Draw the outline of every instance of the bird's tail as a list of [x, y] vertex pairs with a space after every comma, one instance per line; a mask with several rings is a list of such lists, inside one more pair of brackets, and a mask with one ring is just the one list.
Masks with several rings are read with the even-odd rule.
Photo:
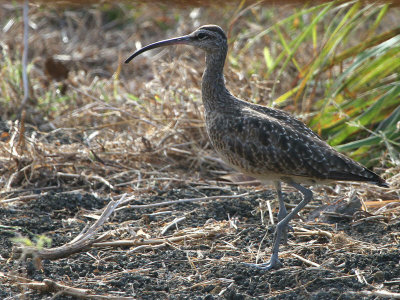
[[382, 178], [378, 175], [372, 171], [368, 169], [364, 169], [369, 173], [366, 173], [370, 176], [365, 176], [371, 179], [367, 180], [364, 180], [372, 184], [374, 184], [381, 187], [389, 188], [389, 184]]
[[332, 171], [330, 172], [330, 176], [329, 178], [341, 181], [348, 181], [367, 182], [371, 184], [374, 184], [381, 187], [389, 188], [389, 184], [382, 178], [378, 175], [370, 170], [366, 168], [365, 167], [362, 174], [357, 174], [346, 172], [342, 172]]
[[373, 181], [369, 182], [371, 183], [381, 187], [389, 188], [389, 184], [383, 179], [381, 177], [377, 176], [377, 179]]

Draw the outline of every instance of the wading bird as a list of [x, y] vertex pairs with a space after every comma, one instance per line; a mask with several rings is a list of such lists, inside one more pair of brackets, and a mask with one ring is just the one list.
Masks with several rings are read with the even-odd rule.
[[[350, 181], [367, 182], [384, 187], [388, 187], [387, 183], [378, 175], [346, 156], [338, 152], [324, 141], [303, 123], [284, 111], [249, 103], [233, 96], [225, 86], [223, 70], [228, 47], [226, 33], [217, 25], [205, 25], [187, 35], [157, 42], [144, 47], [131, 55], [124, 63], [129, 63], [132, 59], [144, 52], [159, 47], [180, 44], [190, 45], [205, 51], [206, 57], [206, 68], [201, 82], [202, 99], [205, 111], [206, 128], [212, 145], [221, 158], [229, 165], [238, 171], [256, 178], [263, 182], [274, 181], [279, 202], [278, 222], [275, 231], [271, 257], [269, 263], [255, 264], [250, 265], [267, 270], [280, 265], [278, 258], [280, 240], [286, 242], [289, 221], [312, 199], [312, 191], [300, 184], [310, 184], [325, 183], [335, 181]], [[302, 200], [291, 212], [287, 214], [281, 190], [281, 181], [297, 189], [303, 195]]]

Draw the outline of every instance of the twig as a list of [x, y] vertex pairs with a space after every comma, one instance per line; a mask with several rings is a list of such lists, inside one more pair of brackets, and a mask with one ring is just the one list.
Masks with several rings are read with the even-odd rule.
[[291, 254], [291, 255], [296, 258], [307, 264], [318, 268], [322, 266], [318, 264], [302, 257], [294, 253]]
[[257, 264], [261, 256], [261, 249], [264, 241], [268, 234], [268, 232], [267, 230], [263, 237], [260, 243], [259, 244], [256, 256], [256, 264]]
[[17, 189], [5, 191], [0, 191], [0, 195], [7, 194], [11, 194], [27, 192], [40, 191], [56, 189], [58, 189], [61, 187], [59, 186], [49, 186], [47, 187], [33, 188]]
[[[236, 195], [229, 195], [215, 196], [196, 198], [191, 198], [175, 200], [156, 203], [151, 204], [139, 205], [130, 205], [121, 207], [115, 210], [118, 211], [127, 208], [149, 208], [169, 205], [176, 204], [191, 202], [198, 202], [211, 200], [222, 199], [233, 199], [242, 197], [247, 195], [250, 193], [242, 193], [244, 194]], [[133, 196], [121, 202], [121, 205], [129, 202], [135, 199], [135, 196]]]
[[333, 280], [343, 280], [345, 278], [349, 278], [356, 277], [355, 273], [350, 275], [339, 276], [333, 277], [326, 277], [325, 276], [324, 281]]
[[99, 295], [93, 294], [91, 290], [79, 288], [71, 287], [48, 279], [44, 279], [43, 282], [16, 283], [20, 285], [27, 287], [34, 290], [38, 290], [42, 292], [47, 292], [54, 293], [58, 292], [60, 294], [68, 296], [72, 296], [81, 299], [102, 299], [125, 300], [131, 300], [135, 298], [131, 297], [126, 297], [106, 295]]
[[131, 240], [119, 240], [117, 241], [93, 243], [91, 247], [128, 247], [144, 245], [157, 245], [170, 242], [170, 243], [177, 242], [185, 240], [195, 239], [208, 238], [214, 236], [221, 231], [215, 230], [207, 232], [200, 232], [189, 234], [183, 236], [179, 236], [159, 239], [149, 239], [145, 240], [141, 239]]
[[60, 172], [57, 172], [57, 176], [67, 177], [74, 178], [80, 178], [84, 179], [88, 182], [90, 182], [90, 179], [93, 179], [98, 181], [104, 184], [113, 190], [114, 188], [112, 184], [102, 177], [97, 175], [93, 175], [89, 176], [84, 174], [72, 174]]
[[370, 221], [382, 221], [387, 220], [387, 217], [386, 217], [382, 215], [373, 215], [375, 216], [371, 216], [363, 218], [352, 223], [351, 225], [354, 226], [360, 225], [362, 223]]
[[161, 177], [159, 178], [148, 178], [132, 180], [130, 181], [116, 184], [115, 186], [118, 187], [135, 184], [136, 183], [146, 182], [153, 181], [151, 182], [162, 181], [171, 181], [184, 182], [188, 181], [185, 179], [181, 179], [170, 177]]
[[386, 206], [398, 205], [400, 204], [400, 200], [396, 199], [390, 199], [392, 200], [387, 200], [375, 201], [377, 200], [371, 201], [366, 201], [364, 202], [367, 207], [370, 208], [378, 208], [376, 212], [374, 213], [379, 213], [382, 209], [385, 210]]
[[300, 289], [304, 289], [315, 282], [318, 278], [316, 278], [309, 281], [302, 285], [298, 285], [295, 287], [291, 289], [285, 289], [280, 291], [274, 292], [273, 293], [274, 296], [277, 295], [287, 294], [292, 293]]
[[43, 259], [54, 259], [63, 258], [80, 251], [84, 249], [87, 249], [92, 246], [93, 243], [102, 240], [109, 235], [103, 234], [100, 238], [96, 239], [91, 239], [94, 235], [101, 227], [115, 209], [124, 199], [124, 196], [120, 200], [116, 201], [111, 201], [104, 210], [102, 214], [98, 220], [90, 227], [86, 226], [79, 235], [70, 242], [59, 247], [49, 249], [45, 249], [39, 250], [37, 248], [29, 247], [24, 247], [20, 249], [25, 255], [32, 255], [34, 254]]
[[154, 245], [141, 245], [130, 250], [126, 253], [128, 255], [133, 254], [131, 253], [136, 252], [140, 250], [144, 250], [151, 249], [151, 250], [158, 249], [164, 247], [168, 245], [167, 243], [162, 243], [164, 244]]
[[356, 276], [358, 281], [363, 284], [368, 284], [368, 283], [363, 275], [360, 271], [359, 269], [354, 269], [354, 272]]
[[230, 284], [236, 281], [234, 279], [224, 278], [217, 278], [215, 279], [209, 280], [197, 283], [189, 287], [184, 288], [183, 290], [196, 289], [194, 288], [202, 287], [210, 285]]
[[[23, 174], [24, 171], [32, 167], [30, 164], [17, 171], [12, 174], [11, 175], [8, 180], [6, 185], [5, 186], [5, 191], [9, 191], [12, 185], [12, 184], [19, 174]], [[14, 157], [19, 158], [20, 156], [16, 150], [17, 147], [13, 147], [12, 154]], [[17, 131], [16, 132], [17, 134]]]
[[42, 195], [36, 194], [32, 194], [34, 195], [28, 195], [20, 196], [13, 198], [2, 200], [1, 199], [0, 203], [6, 203], [18, 201], [22, 201], [36, 199], [40, 197]]
[[[296, 231], [293, 233], [295, 236], [299, 236], [302, 237], [315, 235], [329, 237], [327, 238], [332, 239], [333, 235], [333, 234], [327, 231], [319, 230], [310, 230], [302, 229], [307, 231], [303, 232], [300, 232]], [[295, 227], [294, 229], [298, 230], [300, 228]]]
[[174, 212], [170, 210], [166, 210], [168, 211], [160, 211], [148, 214], [145, 214], [145, 216], [157, 216], [171, 214]]
[[271, 204], [269, 200], [267, 200], [267, 205], [269, 214], [269, 218], [272, 225], [274, 225], [274, 221], [272, 209]]
[[400, 280], [393, 280], [391, 281], [385, 281], [384, 284], [387, 285], [395, 285], [400, 284]]
[[387, 298], [396, 299], [400, 299], [400, 293], [387, 291], [385, 290], [377, 290], [371, 291], [363, 290], [365, 291], [355, 292], [348, 292], [349, 294], [358, 296], [362, 295], [369, 296], [375, 296]]
[[163, 229], [161, 231], [161, 235], [163, 235], [172, 227], [176, 225], [180, 222], [186, 219], [186, 217], [179, 217], [181, 218], [176, 218], [170, 223], [163, 227]]

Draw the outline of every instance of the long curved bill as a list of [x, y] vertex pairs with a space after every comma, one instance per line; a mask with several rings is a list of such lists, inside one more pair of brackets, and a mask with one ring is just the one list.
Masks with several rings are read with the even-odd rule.
[[188, 35], [184, 36], [183, 36], [175, 38], [164, 40], [150, 44], [140, 49], [133, 53], [130, 57], [125, 60], [125, 63], [128, 63], [134, 58], [142, 53], [155, 48], [171, 45], [180, 44], [187, 44], [191, 41], [191, 37]]

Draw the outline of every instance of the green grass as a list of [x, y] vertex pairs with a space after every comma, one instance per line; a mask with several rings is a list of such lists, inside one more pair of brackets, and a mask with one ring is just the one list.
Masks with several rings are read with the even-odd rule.
[[[307, 115], [310, 126], [340, 151], [348, 152], [351, 156], [370, 167], [383, 162], [379, 159], [388, 156], [390, 164], [399, 164], [400, 132], [398, 126], [400, 119], [399, 107], [400, 101], [400, 27], [395, 27], [383, 32], [380, 28], [390, 8], [387, 4], [366, 4], [356, 1], [347, 3], [331, 2], [312, 7], [302, 9], [257, 34], [237, 53], [244, 56], [252, 45], [267, 36], [271, 43], [265, 46], [263, 53], [265, 65], [264, 79], [274, 81], [272, 89], [272, 104], [280, 106], [293, 103], [299, 113]], [[292, 82], [290, 89], [279, 94], [278, 89], [281, 82], [287, 81], [288, 68], [296, 70], [296, 77]], [[312, 55], [304, 50], [312, 46]]]

